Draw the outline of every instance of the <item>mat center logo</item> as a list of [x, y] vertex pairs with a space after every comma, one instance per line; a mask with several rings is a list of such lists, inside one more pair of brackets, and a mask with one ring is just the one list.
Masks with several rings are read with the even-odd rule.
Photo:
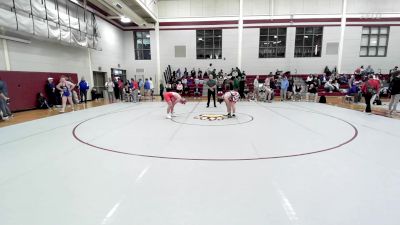
[[198, 116], [194, 117], [194, 119], [207, 120], [212, 121], [216, 121], [223, 120], [227, 117], [225, 115], [221, 114], [201, 114]]

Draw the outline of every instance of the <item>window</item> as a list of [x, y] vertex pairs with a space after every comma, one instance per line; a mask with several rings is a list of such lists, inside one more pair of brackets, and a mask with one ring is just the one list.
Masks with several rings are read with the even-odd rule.
[[388, 39], [389, 31], [389, 27], [363, 27], [361, 40], [360, 55], [362, 57], [385, 57], [387, 53]]
[[149, 31], [138, 31], [134, 33], [135, 38], [135, 59], [138, 60], [151, 60], [150, 40], [150, 35]]
[[196, 41], [197, 59], [221, 59], [222, 57], [222, 30], [196, 30]]
[[286, 38], [286, 28], [268, 28], [264, 29], [260, 29], [259, 53], [259, 58], [284, 58], [285, 56]]
[[294, 56], [297, 57], [321, 57], [322, 42], [323, 34], [323, 27], [298, 27], [296, 28], [295, 51]]

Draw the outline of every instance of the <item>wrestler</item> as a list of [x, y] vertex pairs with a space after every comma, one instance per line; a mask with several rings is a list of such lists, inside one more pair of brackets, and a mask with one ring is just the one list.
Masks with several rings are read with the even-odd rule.
[[184, 104], [186, 103], [186, 99], [182, 97], [181, 96], [181, 95], [175, 92], [165, 92], [164, 94], [163, 92], [164, 99], [168, 106], [167, 110], [167, 114], [166, 118], [169, 119], [171, 119], [173, 115], [174, 110], [174, 106], [179, 102], [179, 103]]

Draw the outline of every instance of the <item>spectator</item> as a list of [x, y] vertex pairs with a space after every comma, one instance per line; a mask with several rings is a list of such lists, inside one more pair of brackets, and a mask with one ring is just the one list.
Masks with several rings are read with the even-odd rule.
[[196, 74], [195, 68], [194, 67], [191, 71], [191, 76], [193, 77], [197, 77]]
[[8, 91], [6, 82], [4, 82], [0, 77], [0, 110], [2, 114], [1, 118], [3, 119], [1, 120], [9, 120], [9, 118], [13, 116], [9, 107], [8, 106], [10, 99], [8, 96]]
[[113, 84], [114, 84], [113, 88], [115, 89], [113, 91], [115, 96], [115, 100], [118, 100], [120, 96], [119, 91], [118, 83], [118, 79], [116, 78], [114, 78]]
[[115, 88], [115, 84], [114, 83], [111, 79], [110, 77], [108, 80], [109, 81], [105, 83], [105, 86], [107, 90], [108, 95], [108, 99], [110, 103], [113, 103], [115, 101], [114, 96], [117, 96], [114, 93]]
[[99, 97], [99, 93], [97, 93], [97, 89], [96, 88], [92, 88], [91, 92], [91, 96], [92, 100], [97, 101], [98, 100], [100, 96]]
[[207, 74], [209, 74], [210, 76], [210, 73], [211, 75], [214, 70], [213, 65], [212, 67], [212, 63], [211, 62], [207, 68], [207, 72], [206, 70]]
[[351, 87], [349, 89], [347, 93], [348, 96], [353, 96], [354, 100], [354, 103], [356, 103], [360, 102], [362, 94], [359, 86], [359, 82], [354, 82], [356, 83], [353, 83]]
[[273, 79], [273, 77], [267, 77], [264, 83], [264, 85], [266, 96], [266, 102], [267, 100], [270, 104], [271, 102], [273, 96], [273, 92], [274, 92], [272, 88], [271, 87], [271, 79]]
[[371, 113], [371, 100], [372, 96], [376, 94], [379, 90], [379, 87], [375, 81], [373, 81], [373, 77], [374, 76], [370, 75], [368, 76], [368, 80], [364, 82], [361, 89], [363, 93], [365, 99], [366, 107], [365, 112], [370, 113]]
[[332, 93], [334, 91], [338, 91], [336, 88], [335, 84], [334, 86], [334, 81], [330, 80], [326, 83], [325, 83], [324, 87], [325, 91], [330, 92], [328, 93]]
[[376, 83], [375, 84], [376, 87], [377, 85], [378, 89], [374, 95], [373, 95], [371, 99], [371, 104], [370, 102], [371, 106], [372, 106], [376, 99], [379, 99], [380, 90], [381, 86], [382, 86], [380, 81], [378, 77], [374, 75], [371, 76], [373, 77], [372, 82]]
[[186, 67], [184, 70], [184, 76], [187, 77], [188, 77], [189, 73], [188, 75], [188, 72]]
[[239, 91], [240, 97], [241, 99], [245, 99], [244, 91], [246, 80], [245, 76], [243, 76], [240, 78], [239, 85]]
[[312, 84], [313, 80], [313, 76], [311, 74], [307, 77], [306, 82], [307, 86], [308, 85]]
[[87, 92], [89, 89], [89, 84], [86, 82], [84, 77], [82, 77], [78, 87], [79, 87], [80, 95], [80, 103], [83, 103], [83, 96], [85, 100], [84, 101], [86, 105], [87, 101]]
[[135, 103], [139, 101], [139, 84], [136, 80], [132, 79], [133, 81], [132, 80], [133, 98], [133, 102]]
[[365, 75], [375, 74], [374, 73], [374, 71], [371, 66], [372, 65], [368, 65], [366, 69], [365, 70]]
[[301, 101], [302, 99], [302, 93], [303, 89], [301, 85], [296, 84], [296, 86], [295, 84], [293, 90], [294, 94], [294, 98], [293, 101], [298, 101], [296, 100]]
[[259, 93], [259, 76], [257, 75], [253, 82], [254, 89], [253, 94], [254, 92], [253, 96], [255, 101], [259, 100], [258, 99]]
[[62, 108], [60, 112], [62, 113], [66, 112], [65, 111], [67, 101], [67, 99], [70, 104], [72, 108], [72, 111], [74, 111], [73, 95], [72, 91], [75, 87], [75, 85], [69, 81], [67, 81], [65, 77], [61, 77], [60, 80], [59, 84], [55, 87], [61, 92], [62, 100]]
[[118, 80], [118, 88], [119, 98], [116, 99], [121, 99], [119, 100], [123, 101], [123, 92], [124, 86], [124, 82], [121, 78], [119, 79]]
[[354, 72], [354, 74], [359, 75], [365, 74], [364, 73], [364, 67], [362, 64], [361, 66], [357, 68]]
[[397, 109], [397, 105], [400, 99], [400, 71], [396, 71], [392, 80], [390, 84], [390, 89], [391, 97], [389, 105], [389, 115], [392, 115], [394, 111], [398, 110]]
[[49, 104], [52, 108], [52, 106], [60, 105], [60, 98], [56, 91], [56, 86], [53, 81], [55, 80], [51, 77], [49, 77], [47, 81], [45, 89], [46, 91], [46, 93], [49, 99]]
[[[208, 80], [206, 84], [208, 88], [208, 95], [207, 108], [208, 108], [210, 104], [210, 100], [211, 96], [213, 97], [214, 107], [216, 107], [216, 101], [215, 97], [216, 87], [217, 82], [214, 80], [212, 75], [210, 75]], [[211, 63], [210, 66], [212, 65]]]
[[183, 90], [183, 85], [180, 80], [179, 82], [178, 80], [178, 83], [176, 87], [177, 93], [182, 94]]
[[160, 81], [159, 89], [160, 91], [161, 101], [164, 101], [164, 95], [163, 97], [164, 89], [164, 85], [162, 81]]
[[312, 101], [317, 102], [318, 96], [317, 88], [315, 83], [311, 83], [308, 88], [306, 96], [306, 101], [310, 101], [310, 96], [313, 95], [314, 99], [314, 100]]
[[[152, 78], [151, 76], [149, 80], [150, 88], [150, 93], [151, 99], [153, 102], [154, 96], [154, 85], [152, 79]], [[185, 69], [185, 70], [187, 74], [186, 67]]]
[[150, 88], [150, 83], [148, 78], [146, 78], [144, 84], [144, 95], [146, 99], [146, 96], [149, 96], [151, 91]]
[[43, 92], [42, 94], [41, 92], [37, 94], [37, 108], [40, 109], [51, 109], [51, 108], [48, 103], [46, 98], [44, 97]]
[[289, 81], [289, 84], [287, 90], [287, 98], [288, 100], [292, 99], [293, 93], [294, 80], [292, 76], [288, 81]]
[[283, 76], [283, 79], [281, 80], [280, 91], [281, 101], [285, 101], [287, 96], [287, 91], [289, 84], [288, 80], [286, 76]]

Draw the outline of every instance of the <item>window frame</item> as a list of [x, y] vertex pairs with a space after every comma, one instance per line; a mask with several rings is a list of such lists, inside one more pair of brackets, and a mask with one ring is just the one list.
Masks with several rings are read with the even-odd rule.
[[[200, 60], [204, 59], [209, 60], [219, 60], [223, 59], [222, 47], [223, 35], [223, 30], [221, 29], [197, 29], [196, 31], [195, 29], [196, 35], [196, 59], [200, 59]], [[207, 57], [207, 55], [212, 56], [212, 59], [211, 57]], [[210, 35], [210, 31], [212, 31], [212, 35]], [[212, 47], [208, 46], [210, 43]], [[218, 58], [217, 59], [216, 54], [218, 54]], [[202, 57], [198, 56], [202, 55]]]
[[[260, 28], [259, 33], [260, 31], [259, 38], [259, 51], [258, 58], [262, 59], [271, 58], [286, 58], [287, 33], [287, 27], [267, 27], [263, 28]], [[263, 47], [264, 44], [267, 43], [269, 44], [271, 42], [270, 38], [273, 37], [278, 41], [283, 37], [284, 39], [284, 46], [279, 46], [276, 42], [275, 46], [271, 46]], [[280, 33], [280, 29], [284, 29], [284, 34]], [[274, 34], [274, 33], [270, 31], [273, 30], [276, 29], [276, 34]], [[279, 55], [283, 52], [283, 56]], [[280, 51], [277, 50], [282, 50]], [[270, 53], [273, 52], [272, 54]]]
[[[362, 57], [387, 57], [388, 48], [390, 32], [390, 26], [362, 26], [361, 33], [361, 39], [359, 56]], [[370, 44], [371, 36], [373, 35], [377, 35], [377, 45], [375, 46], [371, 46]], [[381, 36], [386, 36], [386, 41], [385, 46], [381, 46], [379, 45], [380, 43]], [[383, 55], [378, 55], [379, 49], [380, 47], [384, 47], [385, 49], [385, 54]], [[367, 45], [362, 45], [363, 36], [368, 36], [368, 38]], [[375, 55], [369, 55], [370, 49], [373, 49], [371, 48], [376, 48], [376, 52]], [[373, 29], [371, 28], [378, 28], [378, 33], [376, 34], [372, 34], [371, 30]], [[366, 55], [361, 55], [361, 50], [363, 48], [367, 48]], [[381, 28], [385, 28], [387, 29], [387, 33], [385, 34], [381, 34]], [[364, 28], [368, 28], [369, 31], [368, 34], [363, 34]]]
[[[323, 37], [324, 27], [322, 26], [299, 26], [297, 27], [296, 28], [295, 40], [294, 53], [294, 58], [315, 58], [322, 57], [323, 45]], [[320, 46], [317, 48], [320, 49], [319, 53], [321, 54], [317, 55], [313, 54], [314, 51], [315, 53], [315, 37], [321, 35]], [[305, 36], [312, 36], [311, 45], [305, 45], [305, 40], [306, 42]], [[302, 45], [298, 45], [298, 37], [302, 37]], [[297, 51], [298, 47], [302, 49], [301, 54], [302, 52], [301, 56], [297, 54]], [[310, 54], [309, 56], [308, 53], [303, 50], [307, 49], [311, 49]], [[320, 32], [315, 32], [315, 30], [320, 28]], [[312, 33], [306, 33], [311, 29], [312, 29]], [[303, 32], [298, 32], [302, 30], [303, 28]]]
[[[134, 38], [135, 56], [135, 60], [151, 60], [151, 42], [150, 31], [134, 31]], [[145, 49], [144, 40], [148, 40], [148, 48], [146, 48]], [[139, 42], [140, 40], [142, 48], [138, 48], [138, 40]], [[148, 57], [145, 58], [145, 52], [148, 52]], [[141, 33], [140, 34], [140, 35], [137, 34]], [[149, 37], [146, 36], [148, 35]]]

